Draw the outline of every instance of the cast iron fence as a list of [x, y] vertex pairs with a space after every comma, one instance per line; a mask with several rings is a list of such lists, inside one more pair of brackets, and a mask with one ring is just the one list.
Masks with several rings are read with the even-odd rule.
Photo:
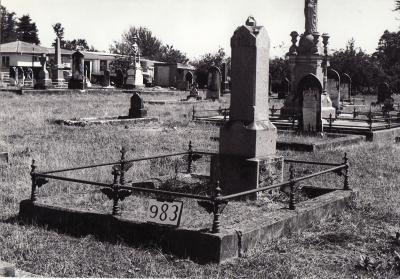
[[[199, 205], [207, 210], [207, 212], [214, 214], [212, 229], [212, 233], [220, 233], [220, 215], [230, 200], [256, 193], [282, 187], [288, 185], [290, 188], [288, 209], [295, 210], [295, 193], [299, 188], [297, 182], [329, 173], [333, 173], [340, 176], [344, 176], [344, 181], [343, 190], [350, 190], [349, 175], [349, 166], [347, 154], [345, 154], [343, 163], [310, 162], [306, 161], [286, 159], [285, 162], [291, 163], [289, 170], [289, 180], [268, 186], [233, 194], [222, 196], [218, 181], [215, 182], [213, 194], [208, 196], [146, 188], [131, 186], [127, 186], [125, 174], [133, 165], [134, 162], [174, 156], [180, 156], [184, 155], [187, 159], [187, 172], [192, 174], [193, 168], [193, 162], [205, 155], [210, 156], [217, 155], [217, 153], [194, 151], [191, 142], [189, 142], [189, 149], [185, 152], [174, 153], [128, 160], [125, 157], [127, 150], [122, 147], [121, 154], [121, 159], [117, 162], [106, 163], [51, 171], [37, 172], [36, 169], [35, 160], [32, 160], [31, 170], [30, 173], [32, 182], [31, 187], [31, 202], [37, 201], [38, 197], [38, 188], [49, 182], [50, 179], [73, 182], [103, 187], [100, 189], [108, 198], [113, 200], [112, 216], [120, 215], [119, 201], [121, 201], [135, 192], [144, 192], [167, 196], [187, 198], [197, 200]], [[112, 167], [113, 183], [105, 183], [65, 177], [53, 175], [57, 173], [106, 166], [115, 165]], [[309, 164], [323, 166], [331, 166], [331, 168], [304, 176], [295, 178], [295, 172], [294, 163], [301, 164]], [[132, 183], [132, 185], [138, 185], [138, 183]]]
[[[357, 126], [357, 129], [362, 130], [374, 131], [394, 128], [396, 127], [400, 127], [400, 117], [397, 115], [393, 115], [388, 112], [372, 112], [371, 110], [368, 112], [361, 112], [354, 110], [352, 114], [354, 118], [349, 118], [341, 117], [333, 118], [331, 113], [329, 118], [322, 118], [328, 122], [328, 131], [332, 131], [334, 129], [355, 129], [354, 123], [366, 123], [366, 126]], [[341, 123], [337, 123], [334, 127], [333, 124], [336, 120], [345, 121]], [[358, 118], [360, 116], [364, 116], [364, 119]]]

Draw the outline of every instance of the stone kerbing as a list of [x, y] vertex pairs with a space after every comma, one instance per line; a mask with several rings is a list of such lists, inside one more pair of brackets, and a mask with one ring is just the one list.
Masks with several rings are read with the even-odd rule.
[[193, 230], [180, 228], [176, 229], [114, 217], [107, 215], [67, 209], [60, 207], [45, 205], [38, 202], [33, 203], [28, 200], [21, 201], [19, 214], [20, 218], [28, 222], [34, 221], [38, 224], [47, 224], [49, 228], [55, 228], [60, 231], [64, 230], [68, 233], [77, 236], [95, 234], [101, 239], [106, 239], [113, 242], [116, 234], [129, 245], [140, 245], [153, 243], [162, 248], [163, 252], [175, 254], [179, 257], [187, 258], [200, 263], [215, 262], [220, 263], [237, 257], [242, 253], [250, 250], [258, 245], [294, 232], [299, 232], [308, 227], [310, 221], [320, 220], [341, 212], [350, 201], [358, 196], [358, 190], [349, 191], [337, 190], [307, 201], [296, 204], [296, 210], [283, 209], [266, 218], [260, 227], [238, 232], [231, 228], [227, 233], [213, 234], [209, 233], [204, 230]]

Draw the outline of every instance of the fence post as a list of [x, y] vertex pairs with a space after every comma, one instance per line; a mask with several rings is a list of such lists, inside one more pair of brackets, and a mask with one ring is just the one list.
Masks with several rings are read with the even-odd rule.
[[353, 113], [353, 121], [356, 117], [356, 109], [354, 106]]
[[35, 161], [36, 160], [32, 159], [31, 171], [30, 173], [32, 181], [31, 199], [32, 202], [35, 202], [37, 199], [37, 192], [36, 177], [35, 170], [37, 166], [35, 165]]
[[227, 114], [227, 110], [225, 107], [224, 112], [224, 122], [226, 122]]
[[192, 116], [192, 121], [196, 120], [195, 119], [195, 107], [193, 104], [193, 106], [192, 113], [193, 111]]
[[122, 186], [125, 185], [126, 180], [125, 179], [125, 166], [126, 162], [125, 159], [125, 155], [127, 151], [125, 147], [126, 146], [123, 146], [120, 152], [121, 154], [120, 167], [121, 165], [120, 179], [120, 183]]
[[214, 217], [212, 229], [212, 233], [220, 233], [220, 206], [221, 202], [219, 199], [220, 196], [222, 191], [219, 186], [219, 181], [216, 181], [216, 185], [215, 192], [213, 197], [214, 203]]
[[373, 124], [372, 117], [372, 112], [370, 107], [370, 110], [368, 114], [368, 119], [367, 123], [369, 124], [369, 130], [372, 131], [372, 122]]
[[347, 152], [345, 152], [344, 161], [345, 168], [343, 169], [345, 170], [344, 175], [344, 190], [351, 190], [349, 180], [349, 165], [348, 161]]
[[329, 130], [331, 133], [332, 129], [332, 115], [330, 112], [329, 119]]
[[289, 169], [290, 173], [290, 188], [289, 205], [289, 210], [295, 210], [295, 206], [294, 191], [295, 183], [294, 178], [294, 174], [295, 168], [294, 170], [293, 164], [291, 164]]
[[192, 173], [193, 171], [192, 163], [193, 159], [193, 154], [192, 143], [193, 142], [189, 141], [188, 158], [188, 166], [187, 171], [188, 173]]
[[113, 185], [112, 190], [113, 188], [113, 204], [112, 215], [115, 216], [120, 214], [120, 208], [118, 204], [119, 197], [118, 196], [119, 187], [118, 184], [118, 177], [122, 172], [119, 171], [118, 168], [113, 167], [112, 172], [113, 177], [114, 175]]
[[295, 112], [293, 112], [292, 123], [292, 127], [294, 130], [295, 126]]

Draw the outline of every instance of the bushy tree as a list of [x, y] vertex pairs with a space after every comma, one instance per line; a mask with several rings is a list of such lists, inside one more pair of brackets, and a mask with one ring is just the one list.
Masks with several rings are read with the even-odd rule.
[[352, 88], [354, 93], [361, 92], [366, 88], [368, 88], [368, 92], [379, 84], [386, 77], [379, 65], [378, 61], [373, 56], [366, 53], [360, 48], [355, 47], [355, 40], [351, 38], [348, 42], [345, 50], [341, 49], [333, 53], [330, 64], [331, 68], [342, 74], [346, 73], [352, 78]]
[[189, 59], [187, 59], [186, 55], [182, 53], [178, 50], [174, 49], [172, 45], [163, 45], [161, 41], [154, 36], [150, 30], [144, 27], [130, 27], [130, 29], [122, 35], [122, 39], [120, 42], [116, 41], [109, 48], [110, 52], [120, 55], [111, 63], [110, 68], [111, 70], [120, 69], [126, 71], [133, 60], [132, 53], [132, 46], [134, 42], [135, 33], [138, 39], [137, 43], [139, 48], [141, 57], [145, 59], [171, 63], [187, 63]]
[[30, 21], [32, 21], [29, 15], [23, 15], [20, 19], [19, 17], [19, 22], [17, 23], [17, 27], [16, 31], [20, 34], [20, 39], [25, 42], [32, 43], [39, 45], [40, 41], [38, 37], [38, 30], [35, 23]]
[[131, 51], [131, 47], [134, 42], [133, 36], [136, 34], [138, 38], [138, 42], [137, 43], [139, 47], [141, 56], [147, 59], [152, 60], [156, 60], [160, 55], [160, 51], [162, 46], [162, 42], [155, 37], [149, 29], [142, 27], [137, 28], [131, 26], [129, 30], [122, 35], [122, 39], [120, 42], [114, 41], [114, 45], [110, 45], [110, 52], [123, 55], [129, 55]]
[[231, 62], [230, 57], [227, 57], [224, 49], [220, 47], [216, 53], [208, 53], [190, 63], [196, 68], [195, 72], [196, 78], [197, 83], [198, 83], [200, 88], [204, 87], [204, 85], [207, 85], [208, 71], [211, 66], [218, 67], [222, 72], [222, 65], [224, 62], [227, 63], [228, 72], [228, 76], [230, 76]]
[[[61, 39], [60, 40], [60, 46], [61, 48], [65, 48], [64, 31], [64, 27], [61, 26], [61, 23], [57, 23], [53, 25], [52, 24], [53, 29], [56, 34], [57, 38]], [[55, 40], [52, 44], [52, 47], [55, 47], [56, 45], [56, 38]]]
[[17, 25], [18, 23], [16, 18], [15, 17], [16, 14], [13, 12], [9, 13], [5, 7], [1, 5], [1, 43], [7, 43], [15, 41], [19, 39], [19, 35], [17, 31]]
[[269, 73], [271, 74], [272, 80], [282, 80], [285, 78], [291, 79], [291, 69], [289, 63], [289, 61], [283, 58], [281, 58], [275, 57], [274, 59], [270, 59], [269, 64]]

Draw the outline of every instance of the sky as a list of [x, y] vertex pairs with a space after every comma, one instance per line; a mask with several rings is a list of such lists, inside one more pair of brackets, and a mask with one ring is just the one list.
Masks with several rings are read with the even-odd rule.
[[[172, 45], [192, 60], [201, 58], [205, 53], [216, 53], [221, 46], [230, 57], [230, 40], [236, 28], [245, 24], [247, 17], [252, 15], [258, 24], [265, 27], [271, 40], [270, 57], [283, 57], [291, 44], [290, 32], [296, 31], [300, 34], [304, 32], [304, 0], [114, 0], [0, 0], [9, 12], [15, 12], [17, 17], [28, 14], [37, 26], [41, 46], [50, 47], [56, 36], [52, 27], [55, 23], [61, 23], [65, 30], [64, 39], [68, 40], [79, 39], [86, 39], [89, 45], [93, 45], [97, 49], [109, 52], [109, 47], [115, 41], [121, 41], [122, 35], [131, 26], [148, 28], [164, 44]], [[330, 34], [329, 47], [338, 50], [345, 47], [350, 38], [355, 38], [355, 45], [370, 54], [374, 52], [378, 44], [379, 39], [385, 30], [392, 32], [400, 31], [400, 12], [394, 12], [395, 0], [318, 0], [318, 32]]]

